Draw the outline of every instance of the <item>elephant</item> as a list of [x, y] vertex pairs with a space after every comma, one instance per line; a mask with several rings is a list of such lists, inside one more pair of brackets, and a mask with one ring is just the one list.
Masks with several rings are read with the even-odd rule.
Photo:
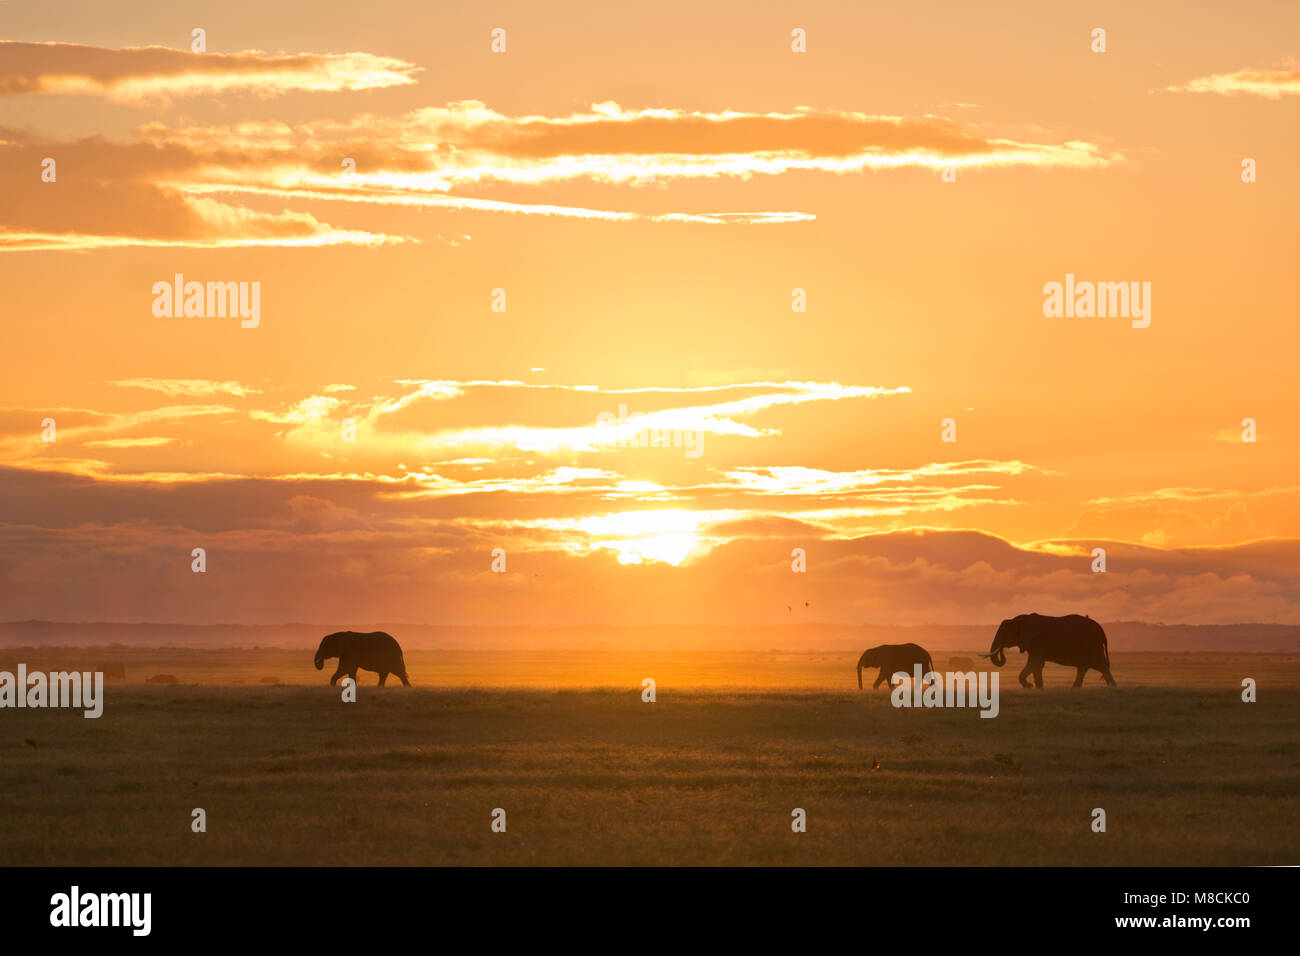
[[1006, 662], [1005, 649], [1013, 647], [1028, 654], [1028, 661], [1018, 677], [1022, 687], [1031, 688], [1027, 678], [1032, 673], [1037, 689], [1043, 688], [1042, 669], [1046, 661], [1075, 667], [1077, 671], [1073, 687], [1081, 687], [1086, 672], [1091, 668], [1098, 670], [1107, 684], [1113, 687], [1116, 683], [1111, 674], [1107, 638], [1100, 624], [1086, 616], [1074, 614], [1057, 617], [1030, 613], [1002, 621], [993, 640], [990, 652], [979, 656], [989, 658], [993, 666], [1002, 667]]
[[880, 667], [879, 675], [873, 685], [873, 691], [884, 681], [888, 687], [893, 674], [900, 671], [912, 676], [914, 664], [922, 664], [922, 676], [933, 670], [931, 656], [925, 649], [914, 643], [886, 644], [871, 648], [864, 652], [858, 661], [857, 670], [859, 690], [863, 688], [862, 672], [865, 667]]
[[322, 670], [325, 659], [337, 657], [339, 661], [338, 667], [330, 679], [331, 687], [345, 674], [356, 681], [358, 668], [379, 673], [379, 686], [384, 686], [388, 675], [392, 673], [399, 677], [405, 687], [410, 686], [400, 645], [392, 636], [384, 632], [362, 633], [342, 630], [325, 636], [318, 647], [314, 660], [316, 670]]

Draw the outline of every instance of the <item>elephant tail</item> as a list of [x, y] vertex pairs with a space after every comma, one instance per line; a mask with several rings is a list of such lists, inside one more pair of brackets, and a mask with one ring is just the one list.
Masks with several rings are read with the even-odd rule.
[[1106, 668], [1109, 669], [1110, 663], [1108, 645], [1108, 639], [1104, 630], [1098, 622], [1091, 622], [1096, 629], [1100, 639], [1100, 647], [1102, 660]]

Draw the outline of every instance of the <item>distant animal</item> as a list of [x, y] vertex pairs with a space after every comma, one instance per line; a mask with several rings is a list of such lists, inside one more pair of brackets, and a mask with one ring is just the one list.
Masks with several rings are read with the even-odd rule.
[[858, 661], [857, 670], [859, 689], [863, 689], [862, 672], [865, 667], [879, 667], [880, 671], [872, 689], [876, 689], [883, 681], [888, 685], [893, 674], [901, 670], [911, 676], [914, 665], [921, 664], [923, 675], [933, 670], [931, 657], [925, 649], [914, 643], [905, 644], [886, 644], [871, 648], [864, 652]]
[[97, 672], [102, 672], [105, 680], [115, 679], [124, 680], [126, 679], [125, 665], [120, 662], [102, 662], [93, 666], [92, 671]]
[[948, 665], [951, 669], [970, 670], [976, 667], [976, 662], [967, 657], [957, 656], [949, 658]]
[[1005, 650], [1013, 647], [1028, 654], [1027, 663], [1018, 677], [1022, 687], [1031, 688], [1027, 677], [1032, 674], [1037, 689], [1043, 688], [1042, 670], [1045, 661], [1076, 667], [1076, 677], [1072, 687], [1079, 688], [1088, 669], [1097, 669], [1110, 687], [1116, 684], [1111, 674], [1107, 638], [1100, 624], [1086, 616], [1075, 614], [1057, 617], [1031, 613], [1004, 620], [995, 635], [989, 653], [979, 656], [989, 658], [994, 665], [1001, 668], [1006, 662]]
[[384, 686], [390, 672], [399, 677], [404, 686], [410, 686], [400, 645], [392, 636], [384, 632], [372, 632], [364, 633], [344, 631], [330, 634], [322, 639], [315, 656], [314, 663], [317, 670], [323, 670], [324, 660], [337, 657], [339, 661], [337, 669], [330, 679], [330, 684], [334, 686], [339, 678], [346, 675], [356, 681], [358, 668], [379, 673], [379, 686]]
[[260, 678], [259, 683], [263, 684], [274, 685], [282, 683], [279, 677], [273, 676], [267, 676]]
[[173, 685], [179, 683], [179, 679], [173, 675], [167, 674], [156, 674], [146, 679], [146, 683], [165, 685]]

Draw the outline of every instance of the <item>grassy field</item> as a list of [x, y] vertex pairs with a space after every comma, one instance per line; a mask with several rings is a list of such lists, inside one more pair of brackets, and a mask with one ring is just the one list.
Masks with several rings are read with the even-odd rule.
[[[1069, 690], [1073, 671], [1048, 665], [1045, 692], [1021, 691], [1016, 656], [1002, 670], [1001, 716], [982, 720], [975, 710], [894, 710], [886, 694], [857, 691], [851, 654], [503, 654], [432, 652], [407, 654], [414, 688], [377, 688], [365, 671], [356, 704], [344, 704], [310, 664], [310, 651], [60, 650], [0, 653], [0, 668], [57, 669], [90, 661], [125, 661], [129, 682], [110, 684], [101, 720], [62, 710], [0, 710], [0, 864], [993, 864], [1272, 864], [1300, 862], [1295, 818], [1300, 804], [1300, 659], [1278, 655], [1114, 655], [1118, 689], [1107, 690], [1092, 673], [1083, 690]], [[1240, 680], [1249, 675], [1260, 683], [1258, 704], [1240, 702]], [[161, 687], [133, 683], [155, 672], [173, 673], [184, 683]], [[658, 681], [658, 702], [641, 702], [640, 680]], [[1089, 830], [1094, 807], [1107, 810], [1108, 833]], [[807, 833], [791, 833], [791, 809], [807, 811]], [[207, 833], [189, 829], [194, 807], [207, 810]], [[507, 832], [490, 831], [492, 810], [507, 810]], [[270, 675], [287, 682], [279, 687], [257, 684]]]

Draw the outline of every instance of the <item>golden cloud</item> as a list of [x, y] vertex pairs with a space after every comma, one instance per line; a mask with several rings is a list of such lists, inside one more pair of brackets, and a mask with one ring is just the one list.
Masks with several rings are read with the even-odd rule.
[[120, 103], [135, 104], [172, 98], [249, 92], [263, 99], [297, 91], [318, 92], [373, 89], [413, 84], [419, 68], [402, 60], [365, 53], [319, 54], [312, 53], [274, 54], [253, 50], [234, 53], [198, 52], [162, 47], [103, 48], [74, 43], [0, 41], [0, 96], [31, 94], [100, 96]]
[[1300, 69], [1290, 68], [1244, 68], [1231, 73], [1215, 74], [1190, 80], [1184, 84], [1167, 87], [1167, 91], [1176, 92], [1211, 93], [1222, 95], [1250, 94], [1276, 100], [1285, 95], [1300, 95]]

